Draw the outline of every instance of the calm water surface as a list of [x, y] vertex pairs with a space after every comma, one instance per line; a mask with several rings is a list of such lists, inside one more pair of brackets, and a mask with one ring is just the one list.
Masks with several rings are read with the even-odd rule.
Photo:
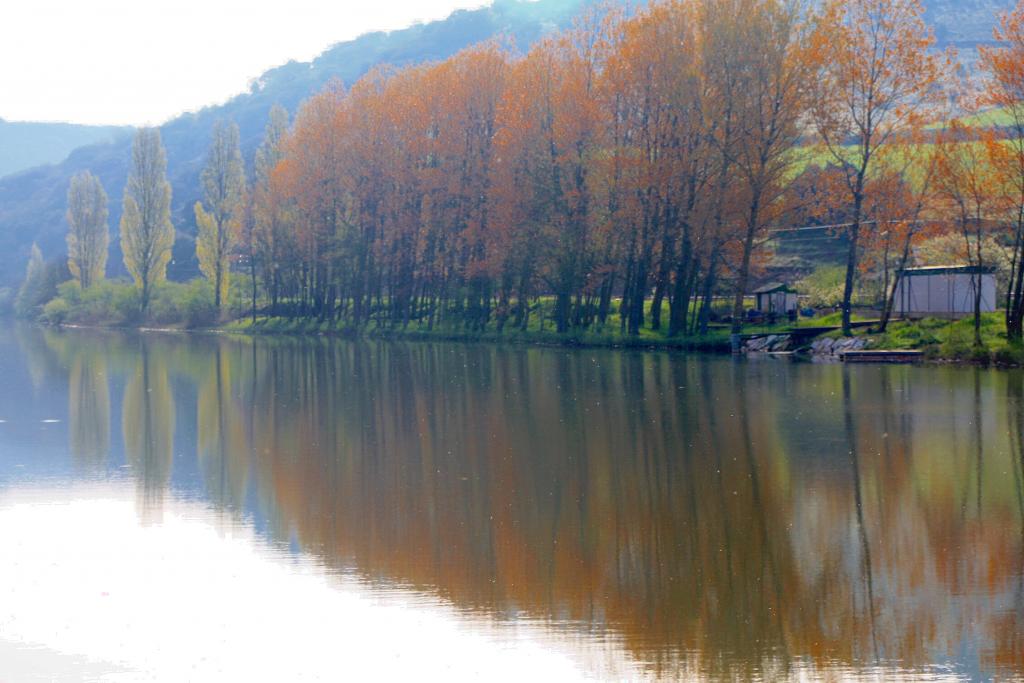
[[264, 340], [15, 329], [0, 333], [0, 680], [168, 680], [511, 679], [1003, 679], [1024, 676], [1024, 373], [956, 368], [846, 367], [640, 353], [310, 340]]

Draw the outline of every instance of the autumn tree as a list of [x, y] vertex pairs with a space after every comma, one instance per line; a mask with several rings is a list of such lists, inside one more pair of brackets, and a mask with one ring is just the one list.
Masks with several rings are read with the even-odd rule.
[[[503, 98], [515, 88], [509, 70], [508, 57], [502, 44], [492, 41], [466, 50], [421, 75], [420, 100], [430, 108], [422, 119], [419, 107], [410, 107], [411, 122], [422, 127], [410, 140], [421, 139], [425, 146], [414, 145], [408, 159], [417, 166], [423, 192], [423, 222], [421, 266], [426, 286], [436, 293], [426, 311], [431, 325], [450, 308], [471, 328], [481, 329], [490, 319], [494, 311], [492, 299], [497, 290], [502, 290], [501, 299], [507, 299], [507, 287], [495, 287], [504, 254], [497, 251], [497, 243], [509, 236], [495, 217], [496, 162], [501, 129]], [[408, 186], [405, 204], [418, 202], [418, 190]], [[402, 231], [407, 242], [416, 232]], [[437, 88], [437, 97], [428, 93]]]
[[72, 177], [67, 199], [67, 218], [69, 229], [67, 237], [68, 265], [72, 275], [84, 290], [104, 278], [107, 258], [109, 238], [107, 196], [99, 179], [86, 170]]
[[1024, 2], [1020, 2], [1012, 12], [1003, 15], [993, 34], [997, 45], [980, 48], [981, 64], [987, 76], [982, 96], [983, 103], [998, 108], [1006, 118], [1009, 131], [1004, 140], [989, 142], [989, 154], [1000, 178], [1004, 196], [1008, 200], [1006, 216], [1012, 228], [1010, 248], [1011, 268], [1006, 299], [1006, 323], [1008, 337], [1012, 340], [1022, 340], [1024, 327]]
[[941, 216], [953, 224], [962, 239], [963, 255], [972, 269], [972, 289], [974, 313], [974, 346], [981, 346], [982, 274], [989, 265], [986, 259], [985, 242], [993, 223], [993, 216], [998, 206], [998, 178], [987, 156], [984, 140], [991, 132], [977, 131], [954, 120], [940, 136], [936, 146], [935, 191], [937, 208]]
[[704, 129], [710, 143], [707, 149], [712, 197], [709, 207], [707, 227], [704, 233], [705, 253], [705, 267], [697, 331], [702, 334], [706, 333], [714, 294], [724, 249], [734, 236], [735, 209], [743, 200], [736, 196], [735, 165], [739, 149], [745, 94], [750, 85], [748, 81], [755, 62], [751, 49], [761, 41], [760, 35], [752, 37], [745, 32], [751, 26], [750, 17], [745, 14], [752, 9], [744, 0], [718, 0], [700, 5], [699, 23], [701, 71], [705, 85], [705, 93], [702, 111]]
[[919, 138], [890, 147], [884, 156], [871, 211], [879, 223], [879, 229], [866, 234], [865, 246], [869, 264], [881, 273], [883, 306], [879, 331], [885, 332], [892, 317], [900, 273], [910, 265], [914, 246], [937, 230], [937, 224], [926, 216], [932, 207], [938, 155], [933, 145], [926, 144]]
[[230, 274], [230, 258], [238, 239], [243, 216], [245, 187], [244, 169], [239, 144], [239, 130], [235, 123], [218, 122], [213, 128], [213, 138], [206, 165], [201, 175], [204, 200], [196, 203], [194, 208], [198, 232], [196, 242], [196, 252], [201, 270], [214, 287], [214, 307], [219, 313], [228, 294]]
[[120, 237], [125, 266], [133, 278], [141, 293], [141, 312], [145, 316], [155, 286], [166, 278], [166, 267], [170, 260], [175, 234], [170, 215], [171, 187], [166, 177], [166, 158], [159, 131], [154, 128], [143, 128], [136, 133], [132, 150], [132, 163], [124, 195], [122, 215], [120, 225]]
[[252, 226], [248, 236], [247, 244], [249, 251], [251, 274], [254, 279], [258, 261], [264, 286], [270, 298], [271, 309], [276, 313], [282, 285], [282, 269], [289, 240], [289, 225], [279, 189], [273, 179], [274, 172], [284, 155], [283, 143], [288, 130], [289, 113], [279, 105], [275, 105], [271, 110], [263, 138], [255, 154], [255, 174], [251, 196], [252, 208]]
[[876, 158], [882, 148], [919, 127], [926, 119], [942, 75], [943, 57], [933, 52], [934, 38], [923, 17], [923, 8], [918, 0], [827, 0], [810, 43], [818, 68], [811, 81], [814, 86], [812, 111], [814, 123], [827, 155], [845, 172], [845, 191], [842, 200], [850, 204], [850, 223], [847, 232], [849, 242], [842, 309], [842, 327], [845, 334], [850, 334], [851, 305], [860, 250], [861, 231], [865, 228], [865, 201], [872, 188], [872, 172]]
[[[682, 179], [678, 169], [694, 158], [690, 125], [701, 121], [695, 93], [698, 47], [692, 10], [683, 2], [655, 4], [623, 24], [603, 76], [606, 101], [611, 100], [610, 141], [616, 194], [610, 197], [609, 207], [614, 229], [623, 230], [621, 260], [615, 271], [622, 273], [621, 327], [631, 335], [638, 335], [645, 318], [645, 304], [651, 289], [668, 284], [662, 276], [676, 267], [674, 255], [678, 247], [691, 256], [679, 243], [685, 239], [692, 211], [689, 178]], [[678, 293], [672, 305], [685, 305]], [[688, 259], [684, 267], [689, 270], [693, 263]]]
[[594, 220], [592, 168], [594, 158], [600, 150], [601, 113], [595, 100], [602, 38], [590, 27], [579, 26], [562, 37], [542, 41], [513, 69], [512, 84], [503, 107], [501, 123], [505, 128], [504, 135], [519, 137], [513, 144], [507, 137], [502, 144], [517, 146], [514, 158], [525, 173], [526, 184], [506, 199], [529, 206], [528, 220], [536, 222], [534, 234], [537, 238], [529, 248], [541, 248], [544, 258], [539, 273], [554, 296], [556, 332], [566, 332], [582, 312], [582, 292], [591, 263], [592, 234]]
[[746, 58], [741, 67], [746, 71], [736, 94], [738, 139], [729, 151], [741, 185], [739, 192], [744, 201], [739, 234], [740, 255], [734, 295], [732, 332], [738, 333], [742, 323], [744, 299], [750, 278], [752, 260], [757, 242], [768, 222], [779, 216], [780, 204], [799, 158], [796, 149], [801, 134], [800, 123], [808, 104], [813, 62], [805, 46], [806, 28], [797, 3], [786, 0], [740, 0], [731, 4], [736, 17], [732, 23], [739, 35], [737, 50]]
[[[301, 311], [322, 316], [326, 315], [336, 295], [331, 286], [336, 283], [334, 269], [340, 265], [338, 249], [346, 208], [352, 208], [341, 179], [344, 121], [350, 98], [339, 83], [334, 83], [302, 104], [292, 131], [285, 140], [285, 157], [280, 163], [280, 180], [295, 214], [295, 239], [299, 264], [294, 276], [293, 293]], [[365, 169], [353, 167], [354, 171], [365, 172]]]

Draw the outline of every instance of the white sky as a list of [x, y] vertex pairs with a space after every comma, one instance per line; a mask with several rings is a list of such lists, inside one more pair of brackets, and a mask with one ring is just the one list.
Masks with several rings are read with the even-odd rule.
[[65, 121], [95, 124], [158, 124], [182, 112], [221, 102], [247, 89], [249, 81], [270, 68], [294, 59], [306, 62], [329, 46], [372, 30], [389, 30], [444, 17], [459, 8], [473, 8], [489, 4], [488, 0], [175, 0], [0, 0], [0, 117], [12, 121]]

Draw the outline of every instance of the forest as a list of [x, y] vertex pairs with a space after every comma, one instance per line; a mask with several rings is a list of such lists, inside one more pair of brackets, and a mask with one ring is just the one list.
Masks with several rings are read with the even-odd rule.
[[[749, 315], [748, 293], [770, 274], [775, 235], [809, 226], [830, 230], [845, 250], [834, 302], [843, 331], [850, 334], [855, 306], [867, 304], [879, 311], [883, 332], [891, 319], [897, 272], [909, 266], [958, 264], [998, 268], [1005, 340], [1018, 343], [1024, 326], [1024, 2], [1000, 19], [991, 46], [982, 48], [976, 70], [963, 68], [952, 51], [939, 51], [919, 0], [830, 0], [811, 10], [792, 0], [658, 0], [634, 12], [609, 7], [584, 13], [571, 29], [544, 37], [523, 54], [501, 38], [476, 45], [444, 61], [400, 68], [380, 66], [351, 86], [334, 82], [302, 104], [293, 119], [281, 106], [272, 109], [263, 142], [249, 164], [242, 156], [237, 125], [223, 120], [214, 132], [194, 209], [201, 280], [184, 284], [165, 281], [174, 240], [166, 156], [155, 128], [137, 132], [118, 236], [132, 284], [104, 281], [109, 235], [106, 191], [88, 172], [76, 176], [68, 193], [68, 264], [47, 264], [35, 249], [15, 304], [20, 314], [54, 323], [215, 325], [245, 319], [253, 327], [298, 323], [349, 330], [448, 330], [499, 334], [549, 329], [557, 335], [605, 334], [627, 339], [654, 334], [675, 340], [741, 330]], [[980, 299], [974, 312], [974, 344], [982, 344]]]

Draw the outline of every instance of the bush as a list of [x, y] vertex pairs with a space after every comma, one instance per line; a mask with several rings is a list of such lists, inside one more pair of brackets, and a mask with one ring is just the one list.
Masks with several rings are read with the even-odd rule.
[[1024, 347], [1018, 344], [1001, 347], [992, 353], [992, 361], [999, 365], [1016, 366], [1024, 364]]
[[181, 291], [184, 286], [177, 283], [163, 282], [152, 289], [145, 322], [153, 324], [166, 325], [177, 323], [181, 321], [183, 317], [180, 305], [181, 299]]
[[[165, 282], [154, 287], [145, 319], [141, 316], [141, 293], [132, 282], [104, 280], [83, 291], [76, 280], [68, 280], [52, 286], [52, 296], [34, 305], [35, 313], [29, 316], [51, 324], [76, 323], [103, 325], [135, 324], [143, 322], [159, 325], [185, 325], [191, 327], [212, 326], [218, 322], [212, 287], [205, 279], [196, 279], [187, 283]], [[240, 289], [234, 300], [240, 311], [242, 301]], [[21, 297], [26, 310], [30, 307], [28, 294]], [[22, 288], [27, 292], [38, 288], [35, 281], [31, 288]], [[37, 274], [34, 280], [39, 281], [41, 276]]]
[[941, 357], [953, 360], [965, 360], [970, 358], [972, 354], [972, 348], [970, 344], [963, 340], [957, 337], [952, 337], [941, 345], [939, 351]]
[[141, 293], [133, 286], [127, 286], [117, 291], [112, 302], [113, 310], [123, 322], [137, 321], [140, 317], [141, 313]]
[[139, 306], [138, 295], [133, 285], [116, 281], [102, 281], [83, 291], [76, 280], [70, 280], [60, 284], [57, 288], [57, 296], [47, 303], [39, 317], [42, 321], [55, 324], [67, 322], [94, 324], [120, 324], [137, 319]]
[[77, 280], [69, 280], [58, 285], [57, 290], [57, 294], [58, 298], [63, 300], [71, 307], [77, 306], [81, 303], [82, 293], [81, 287]]
[[982, 345], [983, 346], [971, 346], [971, 354], [969, 358], [972, 362], [986, 365], [990, 363], [992, 359], [992, 355], [986, 346]]
[[63, 298], [57, 297], [46, 304], [43, 308], [41, 315], [41, 320], [51, 324], [60, 324], [64, 322], [72, 310], [71, 305]]
[[842, 302], [844, 291], [846, 270], [844, 266], [824, 265], [818, 267], [808, 276], [798, 283], [796, 287], [805, 297], [805, 303], [816, 308], [833, 306]]
[[66, 260], [62, 259], [43, 263], [38, 263], [29, 268], [29, 272], [16, 297], [14, 303], [16, 315], [26, 318], [37, 318], [41, 315], [44, 306], [58, 295], [58, 285], [68, 279], [69, 275]]
[[217, 322], [217, 313], [214, 302], [214, 295], [212, 286], [208, 281], [196, 279], [183, 286], [183, 292], [181, 298], [181, 310], [184, 321], [190, 327], [210, 326]]

